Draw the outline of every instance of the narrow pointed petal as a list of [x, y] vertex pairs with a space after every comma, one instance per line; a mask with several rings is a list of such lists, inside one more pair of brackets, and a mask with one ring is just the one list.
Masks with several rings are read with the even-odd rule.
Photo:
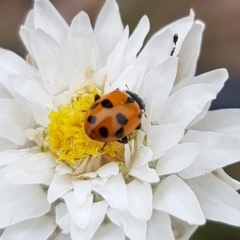
[[190, 225], [186, 222], [179, 219], [175, 217], [171, 216], [171, 223], [175, 238], [177, 239], [175, 240], [189, 240], [191, 236], [194, 232], [199, 226], [197, 225]]
[[[41, 73], [43, 78], [44, 84], [47, 90], [51, 95], [55, 95], [60, 93], [64, 91], [66, 87], [66, 80], [65, 76], [66, 74], [64, 71], [65, 68], [61, 68], [61, 62], [64, 56], [64, 51], [61, 45], [49, 35], [41, 29], [35, 29], [31, 34], [31, 43], [35, 59], [38, 67]], [[43, 41], [49, 44], [42, 44]]]
[[239, 190], [240, 188], [240, 182], [232, 178], [221, 168], [213, 172], [213, 175], [217, 178], [221, 180], [227, 184], [235, 190]]
[[206, 116], [206, 117], [191, 127], [191, 129], [201, 131], [210, 131], [228, 135], [229, 136], [233, 137], [240, 138], [240, 127], [239, 123], [240, 115], [240, 110], [238, 109], [220, 109], [222, 110], [209, 111]]
[[191, 179], [186, 181], [187, 183], [192, 189], [195, 193], [203, 210], [205, 217], [210, 220], [217, 221], [225, 223], [236, 226], [239, 226], [240, 218], [240, 197], [237, 192], [222, 181], [216, 178], [211, 174], [206, 175]]
[[85, 202], [88, 195], [91, 191], [93, 187], [91, 180], [73, 180], [74, 193], [77, 201], [79, 205], [83, 204], [83, 202]]
[[127, 237], [128, 237], [133, 240], [145, 240], [147, 227], [146, 221], [142, 221], [135, 218], [129, 213], [126, 211], [121, 211], [111, 208], [109, 208], [107, 212], [108, 217], [110, 218], [112, 222], [116, 224], [117, 226], [122, 227]]
[[68, 174], [63, 175], [59, 175], [59, 173], [56, 173], [49, 187], [48, 192], [47, 198], [50, 203], [54, 202], [56, 200], [61, 197], [66, 193], [73, 188], [71, 178]]
[[151, 185], [147, 183], [143, 182], [141, 182], [138, 180], [133, 180], [131, 183], [127, 184], [128, 196], [128, 205], [127, 210], [136, 218], [140, 220], [149, 220], [152, 214], [152, 192]]
[[[194, 14], [193, 10], [190, 10], [190, 12], [189, 16], [182, 18], [169, 24], [154, 34], [154, 36], [159, 34], [163, 32], [167, 29], [171, 29], [173, 33], [173, 34], [178, 34], [178, 39], [176, 46], [175, 53], [174, 51], [174, 56], [178, 56], [177, 55], [181, 48], [182, 44], [192, 27], [194, 22]], [[181, 33], [182, 34], [179, 34], [177, 33]]]
[[100, 12], [97, 19], [95, 26], [94, 33], [99, 46], [99, 49], [102, 60], [102, 62], [105, 66], [107, 59], [107, 58], [113, 49], [122, 34], [123, 30], [123, 26], [120, 15], [119, 10], [117, 3], [113, 0], [107, 0]]
[[203, 110], [205, 106], [208, 102], [216, 97], [217, 92], [215, 88], [212, 84], [195, 84], [186, 87], [176, 92], [168, 98], [161, 113], [159, 120], [159, 124], [168, 124], [170, 123], [182, 125], [184, 128]]
[[91, 194], [88, 195], [85, 201], [82, 205], [79, 205], [77, 202], [74, 194], [73, 191], [69, 191], [71, 192], [66, 193], [63, 197], [67, 206], [69, 213], [74, 223], [77, 227], [78, 228], [84, 229], [88, 226], [91, 213], [93, 204], [93, 195]]
[[10, 140], [19, 145], [23, 145], [25, 144], [27, 139], [25, 134], [24, 133], [25, 129], [29, 128], [31, 125], [32, 117], [31, 113], [28, 108], [19, 102], [18, 102], [13, 99], [0, 99], [0, 107], [1, 111], [0, 118], [0, 126], [1, 124], [0, 132], [0, 136]]
[[202, 39], [202, 36], [204, 28], [204, 24], [200, 21], [196, 21], [183, 42], [180, 50], [178, 54], [179, 60], [178, 71], [176, 79], [176, 82], [178, 82], [182, 79], [189, 77], [193, 77], [194, 76], [200, 51]]
[[56, 227], [54, 216], [48, 214], [41, 217], [28, 220], [12, 225], [6, 228], [1, 237], [1, 240], [2, 240], [16, 239], [16, 235], [18, 240], [33, 240], [31, 239], [37, 240], [48, 239], [48, 237], [52, 234]]
[[205, 223], [205, 218], [202, 211], [198, 201], [192, 190], [188, 186], [187, 184], [178, 177], [174, 175], [171, 175], [163, 180], [158, 184], [157, 188], [154, 193], [153, 201], [153, 205], [154, 209], [160, 210], [168, 213], [189, 223], [189, 224], [193, 224], [200, 225]]
[[176, 76], [177, 68], [177, 63], [178, 59], [173, 57], [169, 58], [162, 63], [157, 66], [149, 71], [144, 77], [139, 91], [139, 95], [144, 99], [147, 95], [151, 94], [153, 99], [152, 110], [151, 121], [156, 121], [159, 119], [162, 105], [163, 105], [172, 89], [174, 81]]
[[108, 203], [111, 207], [121, 210], [125, 210], [127, 207], [127, 188], [125, 182], [123, 178], [122, 173], [119, 173], [118, 175], [110, 177], [105, 185], [97, 185], [92, 189], [101, 195]]
[[152, 149], [153, 153], [153, 160], [157, 159], [166, 153], [167, 150], [171, 148], [179, 142], [182, 138], [184, 134], [184, 129], [180, 125], [174, 124], [169, 124], [165, 125], [153, 125], [150, 127], [150, 131], [148, 135], [148, 141], [147, 145]]
[[0, 205], [5, 207], [0, 209], [0, 216], [1, 214], [0, 223], [0, 228], [4, 228], [8, 226], [25, 220], [39, 217], [43, 215], [49, 211], [51, 207], [47, 200], [45, 191], [38, 185], [12, 185], [0, 182], [0, 192], [2, 193], [0, 196]]
[[91, 214], [88, 226], [84, 229], [78, 227], [73, 223], [72, 222], [71, 230], [71, 234], [72, 240], [79, 240], [79, 236], [81, 236], [81, 240], [91, 240], [97, 229], [98, 229], [104, 218], [107, 210], [108, 205], [106, 201], [99, 201], [101, 202], [97, 202], [93, 203], [92, 207]]
[[172, 50], [173, 42], [173, 35], [172, 31], [169, 29], [158, 35], [152, 37], [146, 45], [139, 55], [139, 57], [144, 57], [149, 59], [147, 70], [148, 71], [151, 69], [155, 67], [164, 61], [169, 57]]
[[65, 46], [66, 42], [67, 35], [68, 29], [69, 28], [67, 24], [63, 18], [60, 14], [54, 7], [50, 1], [42, 0], [38, 0], [40, 1], [35, 1], [34, 9], [35, 21], [35, 27], [43, 30], [49, 34], [54, 37], [55, 40], [59, 42], [62, 46]]
[[110, 222], [106, 223], [104, 223], [99, 227], [94, 236], [92, 239], [93, 240], [105, 240], [107, 235], [108, 239], [121, 240], [125, 240], [125, 234], [123, 230], [114, 224]]
[[70, 232], [70, 228], [71, 218], [68, 211], [66, 204], [64, 202], [60, 202], [56, 207], [56, 222], [61, 229], [62, 230], [61, 232], [66, 234]]
[[170, 216], [166, 213], [160, 211], [154, 210], [151, 218], [148, 222], [147, 229], [147, 239], [150, 240], [155, 240], [164, 239], [171, 240], [175, 240], [171, 226], [171, 221]]
[[203, 148], [201, 152], [194, 162], [190, 166], [179, 173], [180, 176], [187, 179], [209, 173], [217, 169], [239, 161], [240, 159], [240, 140], [235, 138], [229, 137], [222, 134], [211, 132], [202, 132], [191, 130], [183, 137], [182, 142], [194, 142], [202, 145]]
[[173, 87], [173, 89], [171, 93], [172, 94], [177, 91], [181, 89], [190, 85], [197, 84], [213, 84], [218, 92], [221, 90], [224, 84], [228, 77], [228, 73], [226, 69], [218, 69], [193, 77], [186, 78], [182, 80], [177, 84]]
[[145, 38], [150, 28], [150, 26], [149, 21], [147, 16], [143, 16], [132, 34], [131, 35], [128, 42], [123, 56], [121, 69], [124, 69], [132, 63], [136, 57], [137, 54], [140, 50], [143, 44]]
[[11, 83], [13, 89], [17, 92], [23, 97], [30, 102], [38, 103], [46, 107], [51, 108], [53, 107], [52, 102], [52, 98], [49, 93], [48, 94], [44, 88], [43, 88], [38, 84], [24, 77], [16, 75], [10, 75], [9, 78], [10, 83]]
[[200, 144], [192, 143], [187, 143], [183, 144], [178, 144], [176, 145], [172, 148], [167, 151], [166, 154], [161, 157], [160, 158], [157, 163], [156, 168], [158, 175], [164, 175], [178, 172], [186, 168], [192, 164], [199, 154], [201, 150], [202, 149]]

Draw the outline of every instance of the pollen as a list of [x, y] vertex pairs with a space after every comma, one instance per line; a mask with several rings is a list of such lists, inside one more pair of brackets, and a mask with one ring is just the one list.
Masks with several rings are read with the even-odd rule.
[[86, 134], [84, 129], [84, 125], [85, 117], [87, 111], [94, 102], [94, 97], [96, 94], [100, 94], [100, 91], [96, 88], [85, 86], [77, 92], [68, 105], [62, 106], [58, 109], [50, 113], [48, 117], [50, 122], [46, 128], [44, 134], [46, 139], [45, 140], [47, 147], [53, 154], [57, 156], [58, 160], [65, 162], [69, 164], [75, 164], [76, 161], [82, 161], [88, 158], [95, 157], [100, 154], [103, 154], [109, 156], [117, 161], [122, 161], [120, 160], [124, 152], [124, 148], [122, 144], [117, 142], [113, 142], [109, 143], [103, 148], [104, 143], [90, 139]]

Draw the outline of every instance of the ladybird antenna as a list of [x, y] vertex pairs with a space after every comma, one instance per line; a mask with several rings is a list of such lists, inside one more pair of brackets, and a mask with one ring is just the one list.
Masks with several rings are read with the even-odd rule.
[[102, 146], [101, 150], [102, 152], [107, 144], [107, 142], [104, 142], [103, 146]]
[[125, 84], [125, 85], [128, 91], [129, 90], [130, 90], [127, 84]]

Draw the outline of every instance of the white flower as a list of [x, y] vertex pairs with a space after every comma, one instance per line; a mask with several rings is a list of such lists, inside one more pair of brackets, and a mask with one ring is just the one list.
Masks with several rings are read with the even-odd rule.
[[[48, 0], [37, 0], [20, 33], [29, 53], [27, 63], [15, 54], [0, 48], [0, 104], [1, 108], [0, 127], [0, 228], [4, 230], [0, 240], [13, 239], [37, 240], [48, 239], [62, 240], [113, 239], [122, 240], [126, 238], [134, 240], [175, 239], [188, 239], [198, 226], [204, 224], [207, 219], [240, 226], [240, 197], [235, 190], [240, 188], [240, 183], [229, 177], [221, 168], [240, 160], [240, 110], [224, 110], [208, 112], [210, 104], [222, 87], [228, 76], [226, 69], [216, 70], [194, 77], [204, 27], [203, 23], [194, 20], [193, 12], [187, 17], [179, 20], [157, 32], [140, 52], [144, 40], [149, 30], [149, 19], [144, 15], [130, 38], [128, 27], [123, 27], [116, 2], [112, 0], [106, 2], [98, 17], [94, 31], [87, 16], [83, 11], [75, 17], [70, 28]], [[85, 111], [91, 106], [95, 93], [104, 94], [117, 88], [124, 90], [129, 89], [142, 97], [146, 104], [146, 115], [142, 120], [142, 129], [133, 133], [129, 144], [123, 145], [116, 142], [110, 143], [102, 150], [103, 143], [91, 140], [86, 135], [83, 129]], [[173, 39], [177, 32], [178, 40], [175, 47]]]

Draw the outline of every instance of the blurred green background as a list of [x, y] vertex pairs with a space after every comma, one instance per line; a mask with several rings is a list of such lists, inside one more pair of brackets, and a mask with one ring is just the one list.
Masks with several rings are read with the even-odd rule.
[[[198, 65], [197, 74], [224, 67], [228, 69], [230, 75], [229, 80], [220, 94], [218, 98], [212, 105], [212, 109], [235, 107], [240, 108], [240, 28], [239, 24], [240, 20], [240, 0], [200, 0], [116, 0], [119, 4], [121, 14], [124, 25], [129, 25], [131, 31], [133, 30], [142, 16], [146, 14], [150, 18], [151, 28], [148, 38], [156, 31], [167, 24], [189, 14], [189, 10], [193, 8], [196, 14], [196, 18], [201, 20], [206, 23], [206, 27], [202, 45], [202, 50]], [[26, 50], [21, 42], [18, 33], [20, 25], [24, 22], [27, 12], [32, 8], [33, 0], [23, 0], [19, 1], [13, 0], [0, 0], [0, 46], [12, 50], [24, 58], [26, 55]], [[82, 10], [88, 13], [91, 19], [93, 26], [97, 15], [105, 0], [52, 0], [53, 3], [69, 24], [77, 13]], [[208, 222], [205, 226], [200, 227], [194, 234], [190, 240], [240, 240], [240, 228], [232, 227], [212, 222]], [[225, 169], [229, 174], [236, 179], [240, 180], [240, 164], [235, 164]]]

